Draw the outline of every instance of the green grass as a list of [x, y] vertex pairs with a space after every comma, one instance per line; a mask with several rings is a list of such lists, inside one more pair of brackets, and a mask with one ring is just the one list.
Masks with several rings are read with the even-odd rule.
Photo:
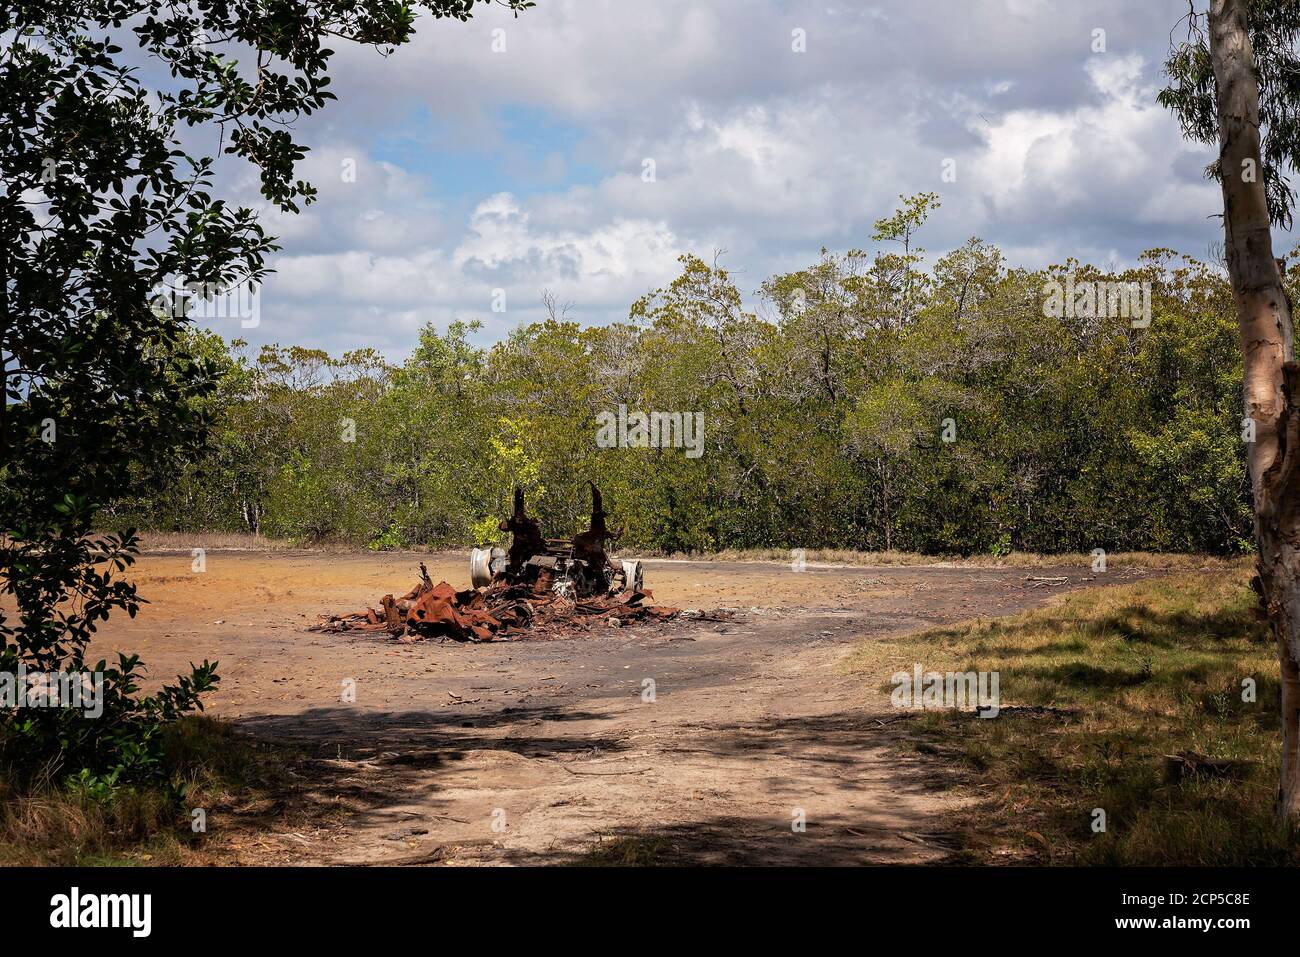
[[[1065, 864], [1173, 865], [1268, 865], [1300, 862], [1300, 845], [1274, 822], [1274, 799], [1279, 758], [1278, 669], [1274, 646], [1248, 585], [1249, 571], [1242, 562], [1210, 574], [1187, 572], [1134, 584], [1073, 592], [1045, 609], [1008, 618], [980, 621], [862, 645], [849, 661], [851, 669], [883, 676], [920, 662], [927, 671], [999, 671], [1001, 707], [1036, 706], [1052, 710], [982, 719], [949, 711], [921, 712], [889, 726], [898, 732], [898, 746], [936, 755], [952, 765], [972, 803], [960, 814], [961, 858], [969, 862], [1035, 861]], [[1200, 775], [1168, 781], [1163, 756], [1187, 751], [1246, 762], [1240, 781]], [[1242, 681], [1254, 678], [1258, 700], [1242, 701]], [[1106, 811], [1106, 832], [1093, 833], [1093, 810]]]
[[[805, 559], [808, 563], [867, 567], [927, 565], [946, 563], [983, 567], [1054, 567], [1073, 566], [1090, 569], [1094, 560], [1092, 555], [1079, 553], [1045, 554], [1018, 551], [1002, 554], [945, 555], [898, 551], [865, 551], [846, 549], [805, 549]], [[234, 532], [197, 532], [145, 531], [141, 533], [143, 551], [147, 554], [188, 552], [197, 546], [213, 551], [226, 550], [274, 552], [293, 550], [347, 554], [363, 554], [370, 551], [364, 543], [333, 540], [294, 541]], [[1107, 555], [1109, 569], [1134, 568], [1162, 569], [1223, 568], [1236, 564], [1240, 560], [1188, 553], [1123, 552]], [[753, 548], [729, 549], [707, 553], [691, 552], [666, 552], [655, 549], [638, 549], [628, 546], [621, 557], [680, 559], [697, 561], [772, 562], [789, 565], [792, 559], [791, 548]], [[414, 545], [393, 551], [455, 556], [468, 552], [474, 542], [457, 546], [439, 546], [430, 552], [428, 546]]]
[[678, 851], [669, 840], [659, 837], [640, 837], [636, 836], [597, 834], [597, 840], [573, 863], [583, 866], [606, 867], [633, 867], [668, 866], [678, 861], [679, 857]]
[[[806, 549], [804, 556], [807, 563], [855, 566], [900, 566], [946, 564], [981, 567], [1059, 567], [1074, 566], [1090, 570], [1094, 560], [1092, 554], [1012, 552], [1005, 554], [942, 555], [897, 551], [864, 551], [841, 549]], [[1239, 566], [1239, 559], [1184, 553], [1123, 552], [1107, 555], [1107, 569], [1142, 568], [1168, 570], [1203, 569], [1224, 569]], [[707, 553], [667, 553], [655, 550], [627, 549], [627, 556], [708, 561], [773, 562], [789, 565], [792, 559], [791, 548], [750, 548], [725, 550]]]
[[62, 786], [49, 775], [24, 776], [21, 785], [15, 775], [0, 774], [0, 865], [122, 866], [203, 863], [207, 836], [191, 830], [191, 809], [206, 809], [210, 834], [215, 813], [282, 788], [285, 751], [232, 731], [223, 721], [191, 715], [164, 728], [164, 758], [168, 779], [184, 784], [184, 796], [179, 806], [163, 787], [122, 787], [105, 799], [95, 799]]

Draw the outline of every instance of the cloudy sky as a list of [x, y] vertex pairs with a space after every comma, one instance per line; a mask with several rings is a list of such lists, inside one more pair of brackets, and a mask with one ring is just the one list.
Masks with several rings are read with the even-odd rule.
[[[539, 293], [548, 288], [585, 324], [625, 320], [632, 300], [676, 276], [679, 254], [720, 251], [748, 295], [770, 274], [811, 263], [820, 249], [870, 248], [871, 223], [892, 211], [900, 193], [936, 190], [943, 205], [922, 235], [925, 248], [941, 253], [974, 235], [1001, 246], [1012, 263], [1033, 266], [1073, 257], [1101, 264], [1130, 262], [1143, 249], [1162, 245], [1202, 257], [1218, 235], [1218, 188], [1202, 178], [1208, 152], [1183, 142], [1173, 119], [1155, 103], [1164, 53], [1187, 0], [822, 0], [543, 0], [516, 20], [503, 10], [483, 8], [471, 22], [421, 20], [413, 43], [385, 59], [372, 50], [341, 48], [333, 71], [339, 102], [297, 129], [311, 152], [302, 172], [320, 189], [320, 200], [299, 217], [265, 217], [284, 247], [261, 294], [261, 326], [240, 331], [230, 319], [211, 323], [225, 335], [340, 350], [372, 345], [395, 359], [408, 353], [422, 324], [481, 318], [484, 343], [542, 315]], [[251, 174], [233, 184], [242, 199], [258, 202]], [[493, 311], [495, 290], [504, 290], [504, 311]], [[943, 180], [948, 159], [956, 181]]]

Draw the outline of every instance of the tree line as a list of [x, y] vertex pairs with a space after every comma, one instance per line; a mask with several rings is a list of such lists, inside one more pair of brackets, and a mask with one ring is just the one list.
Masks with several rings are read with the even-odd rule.
[[[338, 356], [296, 346], [249, 347], [194, 329], [185, 347], [224, 369], [216, 394], [201, 400], [214, 423], [207, 451], [181, 471], [142, 477], [143, 493], [114, 503], [110, 518], [152, 529], [244, 531], [299, 541], [340, 540], [377, 548], [460, 545], [493, 541], [517, 484], [553, 536], [578, 529], [587, 508], [584, 480], [595, 480], [624, 531], [622, 547], [675, 552], [749, 547], [891, 549], [947, 554], [1143, 549], [1226, 553], [1247, 550], [1251, 524], [1244, 464], [1248, 436], [1241, 405], [1241, 363], [1232, 293], [1222, 268], [1162, 249], [1145, 252], [1134, 268], [1104, 270], [1072, 261], [1037, 271], [1008, 266], [998, 248], [975, 239], [927, 264], [915, 240], [938, 199], [922, 193], [875, 226], [886, 252], [828, 252], [806, 268], [764, 281], [750, 309], [733, 275], [721, 264], [683, 255], [679, 277], [635, 301], [626, 322], [584, 329], [549, 295], [549, 319], [520, 327], [489, 348], [474, 344], [477, 321], [424, 328], [411, 355], [396, 365], [369, 349]], [[699, 423], [698, 450], [636, 434], [637, 415]], [[1146, 299], [1145, 321], [1131, 305]], [[622, 415], [618, 442], [609, 424]]]

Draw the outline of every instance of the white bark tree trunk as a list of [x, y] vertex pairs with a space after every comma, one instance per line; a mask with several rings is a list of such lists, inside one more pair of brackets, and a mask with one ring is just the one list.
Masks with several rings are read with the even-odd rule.
[[1300, 370], [1294, 361], [1291, 308], [1273, 252], [1260, 155], [1259, 88], [1249, 30], [1247, 0], [1212, 0], [1209, 12], [1210, 49], [1216, 84], [1226, 255], [1237, 310], [1244, 361], [1244, 413], [1255, 421], [1255, 439], [1248, 453], [1258, 549], [1258, 586], [1276, 639], [1281, 669], [1283, 749], [1278, 812], [1293, 824], [1300, 824], [1300, 468], [1300, 418], [1293, 400]]

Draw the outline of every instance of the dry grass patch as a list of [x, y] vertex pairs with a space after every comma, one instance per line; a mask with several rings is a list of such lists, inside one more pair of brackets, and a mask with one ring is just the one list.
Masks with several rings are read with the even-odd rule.
[[285, 787], [285, 750], [236, 733], [220, 720], [192, 715], [166, 726], [164, 760], [172, 782], [171, 787], [123, 787], [101, 799], [64, 785], [48, 770], [32, 774], [0, 773], [0, 865], [61, 866], [207, 863], [208, 835], [192, 831], [191, 809], [206, 809], [211, 834], [212, 817], [265, 799]]
[[142, 552], [188, 552], [196, 547], [212, 551], [229, 550], [252, 551], [283, 551], [301, 547], [287, 540], [273, 539], [251, 534], [232, 532], [192, 532], [144, 531], [140, 533]]
[[[1090, 554], [1044, 554], [1016, 551], [1005, 555], [933, 555], [896, 551], [863, 551], [836, 549], [806, 549], [803, 556], [807, 563], [852, 566], [904, 566], [952, 564], [975, 567], [1005, 567], [1020, 568], [1076, 566], [1090, 573], [1094, 559]], [[1171, 570], [1202, 569], [1231, 569], [1242, 565], [1242, 559], [1178, 553], [1123, 552], [1107, 555], [1107, 569], [1136, 568]], [[636, 551], [637, 557], [732, 562], [776, 562], [789, 565], [792, 560], [792, 549], [754, 548], [750, 549], [731, 549], [707, 553], [666, 553], [655, 551]]]
[[[1089, 589], [1063, 596], [1049, 608], [1007, 618], [981, 620], [862, 645], [850, 660], [850, 668], [882, 677], [881, 692], [889, 693], [888, 675], [920, 663], [926, 671], [999, 672], [1001, 708], [1036, 708], [983, 719], [950, 711], [923, 712], [892, 724], [900, 746], [936, 755], [965, 772], [958, 779], [978, 797], [961, 822], [964, 859], [974, 862], [1029, 860], [1070, 864], [1199, 865], [1286, 864], [1300, 861], [1297, 843], [1275, 825], [1273, 811], [1279, 751], [1277, 662], [1273, 642], [1258, 612], [1244, 561], [1211, 572], [1183, 573], [1123, 586]], [[1199, 774], [1173, 779], [1162, 756], [1185, 752], [1241, 762], [1236, 779]], [[1106, 831], [1093, 833], [1096, 808], [1106, 812]], [[1254, 680], [1256, 701], [1243, 701], [1243, 680]]]

